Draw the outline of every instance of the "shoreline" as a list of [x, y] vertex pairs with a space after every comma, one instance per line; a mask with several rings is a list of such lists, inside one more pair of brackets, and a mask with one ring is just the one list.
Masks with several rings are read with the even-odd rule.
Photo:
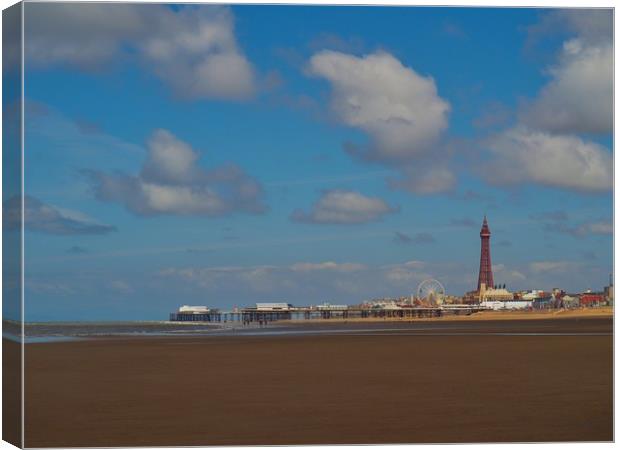
[[[268, 323], [273, 324], [335, 323], [360, 322], [411, 322], [444, 321], [513, 320], [557, 319], [568, 318], [614, 318], [614, 306], [605, 307], [566, 309], [532, 310], [506, 310], [482, 311], [469, 314], [455, 314], [451, 313], [438, 317], [388, 317], [344, 318], [340, 317], [308, 319], [289, 319], [275, 320]], [[227, 325], [237, 323], [236, 321], [206, 322], [191, 322], [163, 320], [137, 320], [133, 321], [123, 320], [111, 321], [61, 321], [39, 322], [25, 322], [24, 327], [66, 326], [70, 327], [89, 326], [103, 327], [108, 326], [128, 326], [141, 325], [151, 327], [162, 327], [166, 328], [172, 326], [186, 328], [204, 327], [216, 329], [227, 328]], [[21, 323], [8, 319], [2, 319], [4, 331], [12, 334], [12, 327], [21, 327]]]
[[[107, 328], [88, 328], [88, 324], [73, 323], [66, 328], [50, 329], [43, 332], [28, 332], [28, 326], [24, 342], [28, 345], [39, 343], [60, 343], [66, 341], [116, 339], [163, 338], [232, 336], [287, 335], [305, 334], [370, 332], [386, 325], [418, 333], [422, 331], [417, 325], [426, 324], [425, 332], [430, 332], [429, 326], [435, 327], [453, 324], [468, 328], [480, 326], [495, 327], [501, 324], [513, 328], [519, 328], [528, 323], [553, 322], [585, 322], [608, 319], [613, 323], [614, 315], [612, 307], [562, 310], [528, 311], [483, 311], [467, 315], [447, 315], [440, 317], [409, 317], [325, 318], [272, 321], [261, 327], [257, 321], [249, 326], [242, 326], [240, 322], [222, 322], [218, 323], [184, 322], [179, 323], [173, 322], [162, 323], [157, 327], [143, 326], [144, 322], [129, 323], [123, 322], [118, 329], [112, 322], [103, 326]], [[6, 329], [2, 337], [18, 344], [23, 340]]]

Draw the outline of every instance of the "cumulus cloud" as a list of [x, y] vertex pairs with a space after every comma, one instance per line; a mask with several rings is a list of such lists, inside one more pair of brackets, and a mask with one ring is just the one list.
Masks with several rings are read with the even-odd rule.
[[542, 37], [556, 35], [559, 31], [565, 38], [561, 51], [555, 64], [545, 70], [551, 78], [535, 98], [524, 102], [519, 112], [517, 124], [487, 140], [486, 145], [490, 150], [492, 162], [483, 166], [483, 177], [493, 184], [506, 185], [530, 182], [547, 186], [584, 192], [608, 192], [612, 186], [612, 151], [597, 143], [583, 139], [579, 134], [588, 133], [608, 133], [612, 132], [613, 110], [613, 11], [609, 9], [573, 9], [553, 11], [542, 16], [542, 20], [528, 29], [528, 45]]
[[517, 126], [494, 136], [486, 142], [491, 154], [491, 162], [484, 167], [483, 176], [491, 183], [501, 185], [533, 182], [549, 186], [582, 191], [593, 192], [610, 191], [613, 181], [613, 161], [610, 152], [604, 147], [596, 143], [585, 141], [577, 136], [567, 135], [556, 135], [530, 129], [523, 126]]
[[291, 218], [293, 221], [309, 223], [324, 224], [356, 224], [369, 222], [378, 220], [387, 214], [398, 211], [398, 208], [392, 207], [383, 200], [379, 198], [366, 196], [354, 191], [334, 190], [325, 191], [309, 212], [297, 210], [292, 213]]
[[565, 42], [560, 62], [549, 70], [552, 79], [540, 92], [537, 98], [525, 106], [520, 114], [520, 120], [528, 126], [556, 133], [610, 133], [613, 126], [613, 49], [610, 34], [608, 43], [593, 46], [581, 39], [577, 38]]
[[28, 16], [25, 31], [25, 56], [29, 67], [45, 67], [60, 64], [69, 64], [85, 70], [95, 70], [108, 67], [119, 58], [136, 59], [172, 88], [176, 95], [187, 98], [212, 98], [243, 99], [252, 95], [255, 90], [254, 69], [238, 46], [234, 31], [234, 17], [229, 8], [215, 5], [187, 6], [173, 9], [165, 5], [117, 4], [93, 4], [34, 3], [27, 6]]
[[[24, 196], [24, 228], [29, 230], [58, 235], [101, 235], [116, 231], [115, 227], [101, 223], [80, 212], [49, 205], [31, 196]], [[3, 227], [8, 230], [20, 229], [22, 210], [21, 197], [15, 195], [3, 203]]]
[[412, 69], [403, 65], [398, 59], [386, 52], [378, 52], [360, 57], [334, 51], [326, 50], [317, 53], [310, 59], [309, 72], [314, 75], [329, 80], [332, 90], [331, 109], [337, 120], [349, 126], [357, 128], [368, 134], [371, 139], [370, 145], [363, 149], [358, 147], [350, 151], [357, 156], [374, 161], [397, 163], [413, 159], [421, 152], [428, 150], [447, 126], [450, 107], [449, 103], [440, 97], [433, 79], [419, 74]]
[[308, 72], [312, 75], [327, 80], [331, 87], [330, 111], [338, 122], [362, 131], [367, 135], [368, 141], [364, 143], [346, 142], [344, 146], [345, 151], [355, 158], [386, 165], [396, 168], [400, 174], [399, 178], [387, 180], [391, 188], [418, 194], [435, 194], [452, 189], [456, 181], [454, 175], [445, 163], [448, 155], [444, 146], [438, 144], [443, 132], [447, 128], [450, 104], [438, 94], [436, 83], [432, 77], [421, 75], [386, 51], [378, 51], [361, 57], [333, 50], [323, 50], [313, 55], [308, 64]]
[[267, 210], [263, 203], [263, 193], [261, 185], [236, 165], [230, 164], [206, 170], [197, 165], [198, 153], [187, 144], [165, 130], [156, 130], [148, 143], [148, 155], [140, 173], [136, 175], [117, 173], [110, 174], [96, 171], [85, 172], [90, 176], [97, 197], [101, 200], [123, 204], [129, 210], [140, 215], [158, 215], [162, 214], [208, 216], [220, 216], [236, 212], [261, 213]]

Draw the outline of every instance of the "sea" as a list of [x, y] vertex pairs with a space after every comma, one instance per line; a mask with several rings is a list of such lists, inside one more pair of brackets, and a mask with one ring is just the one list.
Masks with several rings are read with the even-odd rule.
[[[159, 321], [121, 321], [85, 322], [39, 322], [25, 323], [23, 329], [25, 343], [55, 342], [93, 338], [110, 337], [151, 336], [185, 336], [210, 335], [217, 331], [224, 331], [233, 332], [235, 325], [208, 323], [194, 323]], [[3, 321], [2, 337], [19, 342], [22, 332], [20, 323], [11, 321]]]

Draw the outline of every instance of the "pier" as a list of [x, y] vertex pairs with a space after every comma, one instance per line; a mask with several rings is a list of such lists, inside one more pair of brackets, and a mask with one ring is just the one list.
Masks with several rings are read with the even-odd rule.
[[489, 309], [479, 305], [445, 305], [433, 307], [404, 306], [398, 309], [376, 308], [359, 308], [323, 309], [308, 307], [295, 307], [284, 310], [258, 310], [254, 308], [245, 308], [235, 311], [227, 311], [213, 310], [206, 312], [178, 312], [170, 314], [170, 321], [189, 322], [240, 322], [246, 324], [256, 323], [263, 324], [270, 322], [292, 320], [300, 321], [307, 320], [362, 319], [366, 318], [405, 319], [440, 317], [447, 315], [467, 315]]

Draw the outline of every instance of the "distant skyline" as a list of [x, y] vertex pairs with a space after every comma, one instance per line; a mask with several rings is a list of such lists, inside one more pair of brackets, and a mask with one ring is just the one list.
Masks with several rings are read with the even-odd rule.
[[611, 10], [591, 9], [358, 7], [211, 5], [26, 3], [25, 40], [26, 317], [26, 321], [160, 319], [184, 303], [229, 308], [265, 301], [286, 301], [293, 304], [356, 303], [375, 297], [410, 295], [424, 278], [440, 279], [449, 294], [460, 295], [476, 288], [480, 249], [479, 230], [485, 213], [489, 220], [494, 281], [512, 290], [564, 288], [569, 291], [602, 290], [612, 272], [613, 132], [613, 27]]

